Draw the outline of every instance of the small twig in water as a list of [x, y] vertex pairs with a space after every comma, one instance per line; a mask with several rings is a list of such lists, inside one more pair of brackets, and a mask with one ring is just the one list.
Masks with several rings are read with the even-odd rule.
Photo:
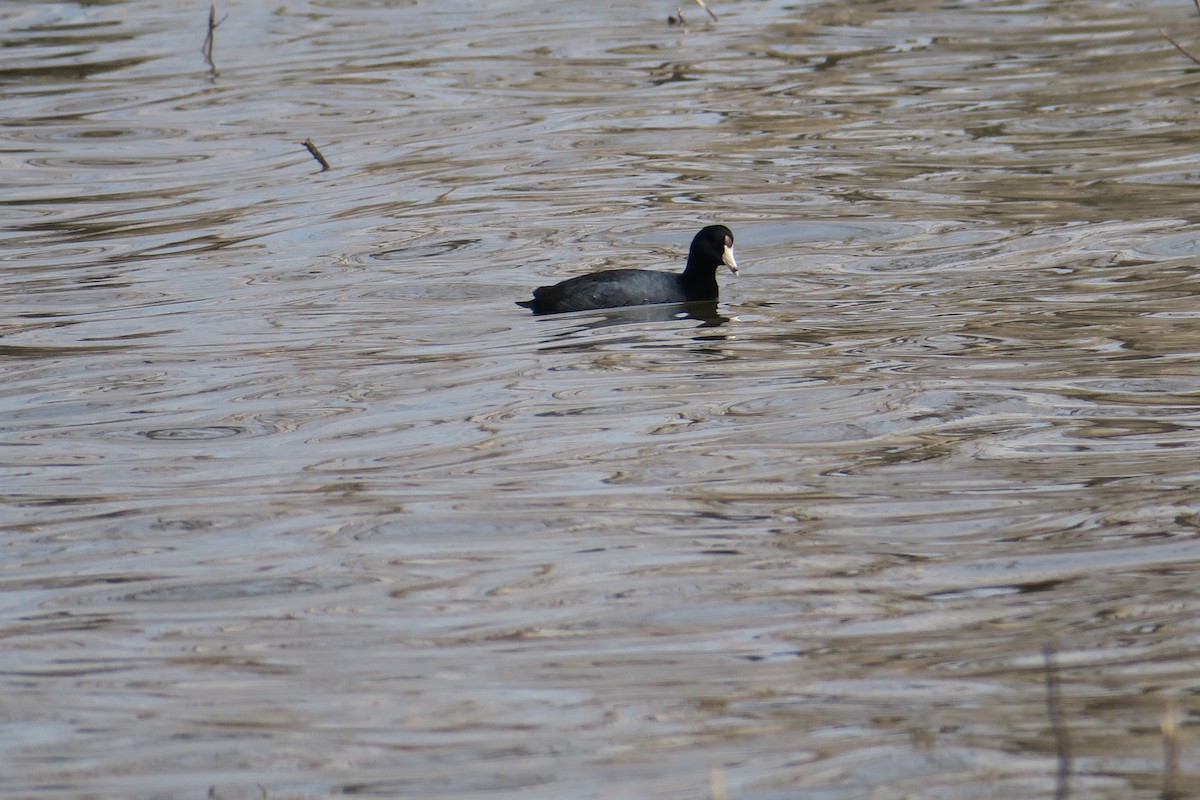
[[330, 169], [330, 165], [310, 137], [305, 139], [301, 144], [307, 149], [314, 158], [322, 167], [322, 172]]
[[678, 25], [685, 28], [686, 32], [686, 21], [680, 8], [677, 7], [675, 16], [668, 15], [668, 22], [669, 26]]
[[1195, 63], [1200, 64], [1200, 58], [1192, 54], [1165, 31], [1160, 28], [1160, 33], [1181, 53]]
[[719, 17], [710, 9], [709, 9], [704, 0], [694, 0], [703, 10], [705, 10], [712, 19], [712, 20], [717, 21]]
[[1047, 711], [1056, 743], [1057, 755], [1057, 774], [1055, 800], [1066, 800], [1069, 793], [1069, 782], [1072, 758], [1068, 733], [1062, 713], [1059, 681], [1054, 647], [1047, 644], [1043, 650], [1045, 667], [1046, 699]]
[[201, 50], [209, 67], [215, 69], [213, 60], [214, 34], [216, 28], [228, 18], [228, 13], [218, 21], [216, 17], [215, 3], [210, 4], [207, 32]]
[[[1200, 64], [1200, 58], [1194, 55], [1181, 45], [1164, 30], [1160, 29], [1159, 32], [1180, 52], [1195, 63]], [[1194, 0], [1198, 12], [1200, 12], [1200, 0]]]
[[1167, 709], [1161, 724], [1161, 729], [1163, 736], [1164, 758], [1162, 800], [1180, 800], [1184, 797], [1177, 787], [1179, 764], [1179, 736], [1176, 703], [1172, 700], [1168, 702]]

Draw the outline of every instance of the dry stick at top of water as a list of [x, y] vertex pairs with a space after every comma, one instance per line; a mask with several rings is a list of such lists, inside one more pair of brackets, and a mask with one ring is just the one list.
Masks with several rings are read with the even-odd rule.
[[724, 771], [720, 768], [713, 768], [710, 770], [711, 792], [711, 800], [727, 800], [727, 796]]
[[1177, 786], [1179, 763], [1179, 745], [1177, 711], [1174, 700], [1169, 700], [1161, 726], [1164, 750], [1163, 785], [1161, 796], [1164, 800], [1182, 800], [1184, 795], [1178, 790]]
[[718, 20], [717, 15], [710, 9], [709, 9], [704, 0], [694, 0], [703, 10], [705, 10], [714, 21]]
[[326, 171], [330, 169], [330, 165], [310, 137], [305, 139], [301, 144], [306, 148], [322, 167], [322, 171]]
[[1071, 769], [1071, 753], [1068, 733], [1062, 713], [1060, 690], [1054, 646], [1048, 645], [1043, 648], [1046, 690], [1046, 706], [1056, 744], [1057, 756], [1056, 800], [1066, 800], [1069, 792], [1069, 781]]

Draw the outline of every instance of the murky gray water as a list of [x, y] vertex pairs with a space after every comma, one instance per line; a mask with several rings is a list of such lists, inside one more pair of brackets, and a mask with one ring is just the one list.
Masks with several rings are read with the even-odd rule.
[[[345, 794], [424, 798], [1041, 798], [1055, 792], [1056, 746], [1044, 700], [1043, 646], [1056, 646], [1076, 798], [1197, 796], [1200, 520], [1199, 138], [1200, 71], [1158, 34], [1163, 27], [1200, 52], [1200, 17], [1190, 2], [819, 2], [715, 0], [718, 23], [686, 5], [687, 30], [666, 25], [674, 3], [306, 0], [281, 5], [240, 0], [219, 5], [213, 70], [199, 53], [208, 10], [171, 3], [8, 3], [0, 7], [0, 292], [0, 484], [2, 491], [0, 793], [7, 797], [309, 798]], [[535, 286], [606, 266], [679, 267], [691, 234], [710, 221], [734, 228], [742, 277], [723, 276], [722, 303], [689, 319], [658, 308], [535, 318], [513, 304]], [[1159, 725], [1172, 702], [1182, 727], [1179, 773], [1167, 774]], [[298, 143], [311, 136], [334, 166], [324, 173]]]

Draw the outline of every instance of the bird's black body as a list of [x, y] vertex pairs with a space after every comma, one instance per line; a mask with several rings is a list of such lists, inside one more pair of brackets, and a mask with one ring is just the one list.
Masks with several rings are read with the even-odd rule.
[[533, 300], [517, 303], [530, 309], [536, 314], [552, 314], [576, 311], [653, 304], [717, 300], [718, 294], [716, 271], [723, 263], [737, 275], [737, 266], [733, 256], [733, 235], [727, 227], [715, 224], [702, 229], [692, 241], [685, 270], [681, 273], [633, 269], [621, 269], [596, 272], [570, 279], [554, 285], [539, 287], [533, 291]]

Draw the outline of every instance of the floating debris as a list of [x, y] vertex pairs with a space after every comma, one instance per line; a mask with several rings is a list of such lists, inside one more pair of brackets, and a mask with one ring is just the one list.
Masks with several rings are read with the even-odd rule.
[[330, 165], [311, 138], [306, 138], [301, 144], [308, 150], [313, 157], [322, 167], [322, 172], [330, 169]]

